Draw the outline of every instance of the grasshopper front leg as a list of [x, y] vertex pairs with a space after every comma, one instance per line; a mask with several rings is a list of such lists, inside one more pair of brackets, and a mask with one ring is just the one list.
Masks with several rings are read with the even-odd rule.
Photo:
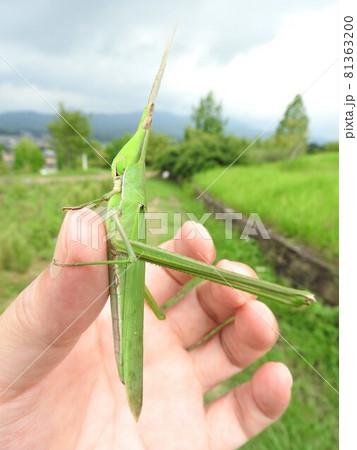
[[85, 207], [92, 209], [95, 208], [101, 203], [109, 201], [112, 197], [114, 195], [118, 193], [119, 191], [117, 186], [113, 190], [103, 195], [103, 196], [91, 201], [80, 205], [69, 207], [62, 207], [63, 212], [64, 211], [75, 210], [79, 210]]

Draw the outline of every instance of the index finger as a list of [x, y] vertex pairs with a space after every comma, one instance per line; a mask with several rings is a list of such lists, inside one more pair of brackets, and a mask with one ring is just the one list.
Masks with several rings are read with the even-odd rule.
[[[159, 246], [165, 249], [180, 254], [199, 260], [212, 263], [215, 258], [215, 248], [212, 239], [204, 226], [188, 220], [181, 228], [174, 238]], [[156, 302], [160, 305], [164, 304], [178, 293], [180, 290], [192, 277], [185, 273], [150, 264], [147, 264], [146, 278], [148, 286]]]

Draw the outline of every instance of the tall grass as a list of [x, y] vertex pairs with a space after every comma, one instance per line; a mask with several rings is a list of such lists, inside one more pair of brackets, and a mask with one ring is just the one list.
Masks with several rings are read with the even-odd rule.
[[335, 260], [338, 256], [338, 154], [330, 153], [302, 157], [290, 162], [278, 162], [249, 166], [236, 166], [232, 167], [222, 175], [222, 168], [215, 168], [206, 172], [197, 174], [193, 181], [205, 190], [213, 181], [220, 177], [209, 189], [208, 193], [220, 200], [237, 211], [247, 214], [254, 212], [258, 213], [266, 225], [271, 225], [278, 231], [299, 242], [307, 244], [330, 260]]

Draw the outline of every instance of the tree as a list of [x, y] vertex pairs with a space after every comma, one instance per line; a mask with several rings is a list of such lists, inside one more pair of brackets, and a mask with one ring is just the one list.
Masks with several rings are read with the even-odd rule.
[[40, 149], [31, 139], [27, 138], [22, 138], [14, 148], [14, 170], [20, 170], [23, 172], [37, 172], [43, 167], [45, 162], [44, 157]]
[[308, 144], [307, 151], [308, 154], [314, 154], [319, 153], [325, 150], [323, 146], [318, 144], [319, 143], [312, 142]]
[[155, 165], [160, 171], [170, 171], [170, 177], [181, 180], [190, 178], [197, 172], [208, 169], [217, 165], [223, 165], [228, 164], [233, 160], [232, 153], [227, 156], [227, 151], [233, 151], [233, 141], [229, 138], [221, 137], [216, 134], [211, 134], [201, 130], [197, 130], [191, 127], [187, 127], [184, 140], [176, 145], [171, 145], [166, 151], [162, 153]]
[[150, 135], [147, 149], [146, 162], [147, 166], [154, 168], [158, 166], [159, 161], [164, 154], [168, 152], [173, 140], [164, 134], [159, 133], [151, 131]]
[[59, 105], [59, 113], [64, 119], [60, 117], [56, 117], [54, 121], [48, 124], [47, 127], [52, 134], [52, 145], [57, 154], [60, 168], [64, 163], [68, 169], [76, 166], [76, 161], [81, 154], [93, 151], [83, 138], [87, 139], [91, 133], [91, 125], [88, 117], [78, 110], [72, 111], [66, 110], [61, 102]]
[[339, 142], [337, 141], [335, 142], [330, 142], [326, 143], [323, 147], [323, 151], [326, 152], [331, 152], [338, 153], [339, 151]]
[[[161, 157], [164, 154], [168, 151], [172, 141], [169, 137], [163, 134], [158, 133], [151, 131], [148, 143], [146, 155], [146, 165], [153, 168], [156, 168], [157, 162]], [[131, 139], [132, 135], [126, 132], [120, 139], [115, 139], [107, 145], [105, 150], [107, 159], [111, 163], [117, 154], [127, 142]]]
[[97, 168], [99, 167], [103, 168], [107, 168], [107, 157], [106, 152], [101, 142], [95, 139], [91, 139], [89, 140], [88, 140], [91, 146], [86, 153], [87, 153], [88, 157], [88, 163], [89, 167], [93, 167]]
[[222, 134], [226, 124], [226, 120], [222, 118], [222, 105], [217, 103], [215, 99], [212, 91], [210, 91], [206, 97], [200, 99], [199, 105], [197, 108], [193, 107], [192, 113], [191, 117], [195, 124], [195, 128], [211, 134]]
[[111, 143], [107, 144], [105, 151], [109, 163], [112, 163], [113, 160], [117, 154], [126, 143], [131, 139], [132, 135], [128, 133], [126, 133], [118, 139], [115, 138]]
[[282, 119], [279, 124], [275, 137], [278, 148], [292, 159], [301, 154], [307, 151], [308, 127], [308, 119], [301, 95], [297, 95], [292, 103], [287, 108]]

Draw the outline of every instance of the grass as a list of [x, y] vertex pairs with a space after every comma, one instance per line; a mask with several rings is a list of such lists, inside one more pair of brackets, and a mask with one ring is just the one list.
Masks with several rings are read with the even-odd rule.
[[101, 180], [68, 182], [64, 181], [53, 181], [49, 183], [39, 184], [36, 179], [28, 178], [22, 184], [13, 178], [5, 183], [0, 183], [0, 205], [2, 213], [0, 223], [0, 311], [19, 291], [23, 289], [40, 269], [51, 259], [60, 227], [63, 217], [61, 206], [66, 205], [79, 204], [96, 197], [99, 191], [104, 192], [110, 189], [111, 181]]
[[[2, 212], [0, 223], [0, 307], [4, 308], [9, 301], [30, 282], [51, 259], [63, 215], [60, 206], [83, 203], [110, 189], [110, 181], [102, 180], [73, 181], [71, 177], [67, 182], [61, 180], [43, 184], [28, 181], [24, 184], [15, 181], [0, 185], [0, 203]], [[235, 386], [248, 380], [263, 361], [283, 361], [290, 369], [294, 378], [294, 384], [291, 404], [281, 420], [245, 445], [246, 449], [328, 449], [337, 447], [338, 437], [338, 396], [284, 341], [280, 339], [275, 347], [264, 357], [240, 374], [233, 377], [209, 393], [207, 400], [213, 399]], [[338, 309], [315, 304], [311, 307], [297, 310], [270, 304], [279, 322], [281, 334], [315, 367], [321, 372], [335, 388], [338, 383]], [[276, 278], [269, 263], [254, 240], [241, 240], [234, 234], [232, 240], [225, 240], [223, 223], [210, 218], [205, 224], [213, 237], [217, 248], [217, 259], [225, 258], [242, 261], [252, 266], [263, 279], [283, 283], [288, 281]], [[190, 185], [180, 187], [158, 179], [149, 179], [147, 183], [149, 211], [168, 211], [168, 235], [172, 237], [174, 224], [173, 212], [190, 211], [199, 219], [205, 211], [204, 206], [195, 200]], [[164, 240], [166, 236], [151, 235], [149, 240], [156, 245]]]
[[[311, 449], [327, 449], [336, 448], [338, 444], [338, 396], [297, 354], [286, 342], [280, 338], [274, 348], [265, 356], [242, 372], [217, 387], [206, 396], [207, 401], [213, 400], [239, 384], [249, 380], [254, 372], [265, 361], [282, 361], [290, 368], [294, 379], [291, 403], [287, 411], [279, 421], [244, 446], [247, 449], [286, 449], [291, 448], [300, 450]], [[281, 335], [317, 369], [337, 390], [338, 382], [338, 309], [316, 304], [309, 308], [292, 309], [272, 303], [268, 304], [278, 319]], [[217, 249], [217, 260], [224, 258], [242, 261], [254, 268], [260, 278], [270, 281], [288, 284], [287, 280], [279, 279], [274, 275], [269, 262], [262, 253], [255, 239], [240, 240], [237, 234], [233, 234], [233, 239], [229, 241], [224, 239], [224, 228], [221, 221], [215, 221], [211, 216], [205, 224], [213, 238]], [[173, 235], [173, 212], [184, 211], [194, 213], [199, 220], [206, 211], [203, 205], [195, 200], [192, 190], [188, 185], [179, 189], [176, 185], [152, 178], [147, 185], [150, 211], [165, 211], [169, 213], [169, 236]], [[166, 239], [166, 235], [159, 238], [151, 235], [152, 243], [157, 244]]]
[[[290, 162], [276, 162], [250, 166], [237, 165], [232, 167], [217, 180], [209, 189], [209, 194], [236, 210], [248, 215], [252, 212], [257, 212], [265, 224], [272, 225], [276, 231], [284, 234], [301, 243], [308, 245], [330, 261], [335, 261], [338, 257], [338, 153], [327, 153], [302, 157]], [[209, 186], [212, 181], [222, 174], [222, 168], [218, 167], [203, 173], [198, 173], [194, 178], [194, 182], [204, 189]]]

